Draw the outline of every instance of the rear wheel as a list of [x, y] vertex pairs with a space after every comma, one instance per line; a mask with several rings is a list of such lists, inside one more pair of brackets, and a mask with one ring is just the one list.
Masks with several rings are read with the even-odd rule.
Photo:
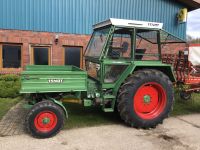
[[142, 70], [137, 72], [132, 75], [133, 76], [128, 77], [124, 84], [121, 86], [120, 91], [118, 97], [118, 110], [122, 119], [129, 125], [134, 127], [145, 128], [149, 128], [154, 127], [158, 124], [162, 122], [169, 114], [172, 108], [173, 104], [174, 96], [173, 91], [173, 87], [171, 82], [167, 76], [161, 72], [156, 70]]
[[47, 138], [55, 135], [60, 131], [63, 126], [64, 122], [64, 114], [62, 108], [50, 101], [41, 101], [33, 106], [33, 107], [27, 115], [26, 120], [26, 126], [29, 132], [34, 136], [40, 138]]

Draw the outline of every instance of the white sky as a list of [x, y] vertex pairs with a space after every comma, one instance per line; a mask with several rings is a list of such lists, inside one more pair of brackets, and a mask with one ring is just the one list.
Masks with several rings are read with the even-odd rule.
[[198, 9], [193, 11], [192, 11], [188, 13], [187, 28], [187, 34], [193, 37], [194, 38], [200, 38], [200, 9]]

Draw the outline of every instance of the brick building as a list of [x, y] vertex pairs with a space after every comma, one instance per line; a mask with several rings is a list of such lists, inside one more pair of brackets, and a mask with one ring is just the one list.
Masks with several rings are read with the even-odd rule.
[[161, 22], [164, 23], [164, 29], [183, 39], [186, 39], [186, 23], [178, 23], [177, 15], [181, 9], [186, 8], [191, 11], [200, 7], [200, 0], [150, 0], [152, 1], [143, 0], [67, 0], [0, 0], [0, 73], [19, 73], [27, 64], [58, 65], [72, 64], [82, 68], [83, 66], [83, 55], [92, 31], [92, 25], [98, 22], [111, 18], [118, 18], [138, 20]]

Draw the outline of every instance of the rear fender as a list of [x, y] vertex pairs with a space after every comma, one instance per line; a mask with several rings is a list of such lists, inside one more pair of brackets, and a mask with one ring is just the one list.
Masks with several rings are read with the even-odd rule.
[[169, 77], [169, 78], [172, 82], [176, 82], [176, 80], [173, 70], [171, 66], [154, 66], [148, 67], [150, 66], [146, 67], [148, 66], [136, 66], [136, 67], [132, 73], [135, 73], [133, 72], [138, 70], [145, 69], [153, 69], [158, 70], [162, 72]]
[[172, 65], [164, 64], [159, 64], [161, 65], [153, 64], [154, 63], [147, 65], [136, 64], [135, 66], [135, 64], [131, 64], [123, 74], [118, 81], [113, 91], [113, 92], [116, 96], [120, 87], [128, 76], [132, 74], [134, 74], [135, 71], [145, 69], [153, 69], [158, 70], [162, 72], [167, 75], [172, 82], [176, 82], [176, 80], [173, 70], [174, 69], [170, 66]]

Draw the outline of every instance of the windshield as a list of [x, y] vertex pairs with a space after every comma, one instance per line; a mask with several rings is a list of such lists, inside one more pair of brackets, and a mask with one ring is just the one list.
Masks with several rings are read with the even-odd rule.
[[101, 50], [102, 52], [103, 47], [105, 44], [109, 30], [111, 28], [106, 28], [104, 29], [103, 29], [95, 31], [94, 32], [87, 48], [86, 51], [85, 55], [88, 56], [95, 57], [99, 57], [101, 54]]

